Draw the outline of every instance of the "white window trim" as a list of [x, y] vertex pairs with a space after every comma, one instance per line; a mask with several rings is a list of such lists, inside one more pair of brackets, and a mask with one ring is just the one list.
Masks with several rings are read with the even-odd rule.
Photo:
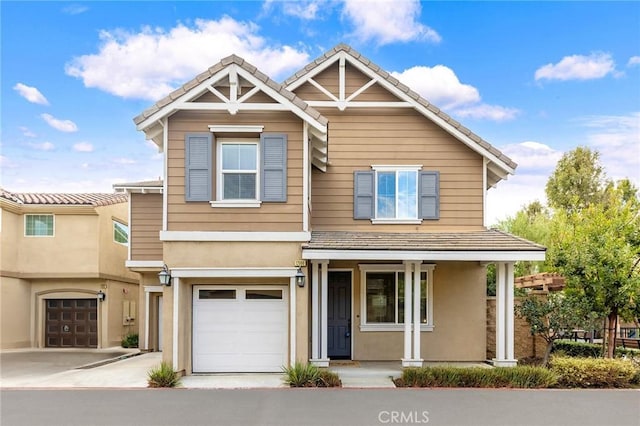
[[[55, 237], [55, 228], [56, 230], [55, 221], [55, 216], [54, 214], [46, 213], [41, 214], [39, 213], [34, 213], [32, 214], [25, 214], [24, 217], [24, 236], [29, 238], [33, 237], [40, 238], [48, 238]], [[27, 232], [27, 217], [29, 217], [30, 216], [51, 216], [52, 218], [52, 234], [50, 235], [28, 235]]]
[[[415, 196], [416, 200], [416, 218], [379, 218], [375, 217], [371, 219], [371, 224], [400, 224], [398, 225], [415, 224], [417, 225], [422, 224], [423, 220], [418, 217], [418, 207], [419, 199], [418, 182], [419, 178], [418, 173], [424, 167], [421, 165], [372, 165], [371, 168], [374, 172], [374, 216], [377, 216], [378, 208], [378, 172], [387, 172], [410, 171], [416, 172], [416, 192]], [[398, 191], [396, 191], [396, 215], [397, 213]], [[397, 185], [397, 172], [396, 174], [396, 187]]]
[[263, 133], [264, 125], [226, 125], [218, 124], [216, 125], [208, 125], [210, 132], [215, 133], [233, 132], [242, 133]]
[[[131, 234], [129, 226], [121, 222], [114, 219], [112, 219], [112, 238], [114, 243], [119, 244], [125, 246], [129, 246], [131, 235], [129, 234]], [[116, 228], [116, 224], [126, 227], [127, 231], [127, 243], [123, 243], [116, 240], [115, 237]]]
[[[363, 332], [395, 331], [400, 332], [404, 331], [404, 323], [393, 324], [389, 323], [366, 323], [366, 272], [405, 272], [405, 268], [403, 264], [359, 264], [361, 288], [360, 289], [361, 310], [360, 314], [361, 322], [359, 329]], [[433, 285], [429, 272], [436, 266], [432, 264], [422, 264], [419, 272], [426, 273], [427, 279], [426, 293], [427, 299], [427, 323], [420, 325], [420, 330], [429, 332], [434, 330], [433, 311]]]
[[[231, 208], [235, 207], [248, 208], [255, 208], [260, 207], [261, 203], [260, 190], [260, 177], [261, 173], [260, 164], [260, 140], [256, 138], [218, 138], [216, 141], [216, 189], [215, 200], [210, 202], [211, 207], [224, 207]], [[223, 199], [223, 189], [222, 150], [222, 145], [226, 143], [229, 144], [251, 144], [256, 145], [256, 199], [247, 200], [241, 199], [237, 199], [227, 200]]]

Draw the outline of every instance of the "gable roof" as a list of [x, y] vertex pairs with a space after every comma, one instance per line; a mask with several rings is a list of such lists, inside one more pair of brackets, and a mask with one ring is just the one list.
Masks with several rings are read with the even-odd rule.
[[13, 193], [0, 187], [0, 197], [18, 204], [27, 205], [88, 206], [98, 207], [128, 202], [126, 194], [118, 193]]
[[487, 178], [487, 186], [492, 187], [499, 181], [514, 173], [517, 164], [495, 147], [451, 117], [377, 65], [346, 44], [341, 43], [319, 57], [289, 78], [284, 82], [284, 86], [293, 91], [340, 59], [344, 58], [366, 75], [376, 80], [376, 82], [400, 98], [408, 102], [419, 112], [456, 138], [489, 160]]
[[139, 130], [144, 130], [148, 128], [155, 122], [171, 114], [177, 110], [180, 102], [184, 102], [195, 98], [207, 92], [207, 87], [221, 80], [225, 76], [229, 74], [224, 72], [234, 66], [242, 75], [275, 99], [288, 106], [292, 112], [309, 122], [325, 134], [328, 120], [317, 111], [291, 92], [239, 56], [235, 55], [230, 55], [169, 94], [133, 119]]

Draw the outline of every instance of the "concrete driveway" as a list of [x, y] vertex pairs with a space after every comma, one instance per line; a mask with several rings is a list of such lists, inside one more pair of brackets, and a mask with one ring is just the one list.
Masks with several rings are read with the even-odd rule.
[[0, 352], [0, 385], [3, 387], [22, 386], [68, 371], [105, 364], [131, 356], [139, 353], [139, 349], [108, 348], [110, 349], [32, 349], [10, 350]]

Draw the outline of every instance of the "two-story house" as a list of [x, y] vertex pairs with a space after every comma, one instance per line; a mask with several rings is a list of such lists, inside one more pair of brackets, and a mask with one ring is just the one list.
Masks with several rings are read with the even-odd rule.
[[[423, 361], [485, 361], [485, 318], [486, 264], [497, 263], [496, 365], [513, 365], [513, 262], [544, 259], [545, 248], [484, 226], [486, 191], [515, 171], [516, 163], [348, 46], [340, 44], [279, 85], [239, 56], [228, 56], [133, 119], [137, 127], [165, 153], [164, 181], [123, 185], [132, 195], [132, 255], [127, 264], [142, 274], [146, 346], [157, 349], [160, 335], [165, 359], [182, 372], [275, 371], [296, 360], [327, 366], [332, 359], [373, 360], [401, 360], [404, 366], [421, 365]], [[172, 276], [167, 286], [159, 286], [157, 273]], [[152, 206], [157, 209], [149, 220], [143, 213]], [[152, 237], [154, 225], [159, 232], [159, 240]]]
[[138, 298], [138, 276], [126, 268], [124, 263], [128, 256], [128, 202], [125, 194], [113, 194], [13, 193], [0, 188], [0, 348], [102, 348], [119, 346], [124, 335], [138, 332], [137, 309]]

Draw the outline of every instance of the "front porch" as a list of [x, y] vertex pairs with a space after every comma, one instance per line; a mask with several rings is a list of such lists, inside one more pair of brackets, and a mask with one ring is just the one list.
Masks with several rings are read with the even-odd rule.
[[[485, 362], [485, 318], [486, 265], [495, 262], [497, 273], [496, 320], [496, 357], [490, 361], [494, 366], [514, 366], [517, 362], [514, 356], [514, 331], [513, 296], [514, 280], [513, 263], [518, 260], [540, 260], [544, 258], [544, 248], [498, 231], [483, 231], [449, 234], [386, 234], [331, 232], [314, 232], [311, 241], [303, 247], [303, 258], [310, 260], [311, 338], [310, 362], [321, 367], [329, 367], [334, 359], [365, 361], [371, 360], [398, 361], [401, 367], [419, 367], [428, 362], [456, 361], [478, 363]], [[336, 281], [348, 282], [337, 287]], [[342, 278], [336, 278], [342, 272]]]

